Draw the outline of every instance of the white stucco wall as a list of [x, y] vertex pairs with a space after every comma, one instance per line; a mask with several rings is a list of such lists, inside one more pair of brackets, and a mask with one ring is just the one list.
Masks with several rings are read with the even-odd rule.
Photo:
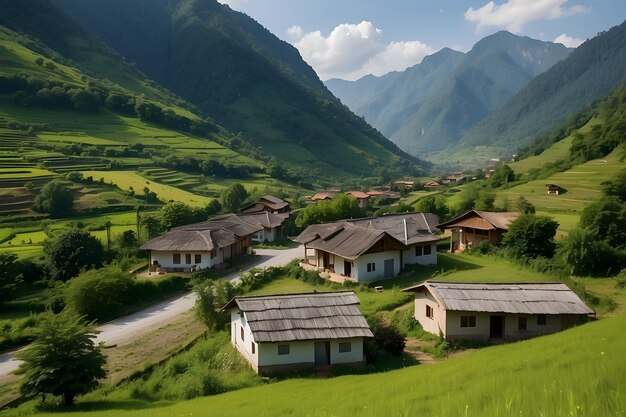
[[[222, 257], [222, 250], [218, 248], [215, 258], [211, 259], [210, 252], [205, 251], [189, 252], [158, 251], [150, 251], [150, 264], [151, 266], [156, 260], [160, 266], [164, 268], [190, 268], [195, 265], [197, 269], [209, 268], [223, 262]], [[174, 253], [180, 253], [181, 264], [174, 264], [173, 259]], [[195, 255], [197, 254], [201, 255], [201, 264], [195, 264]], [[191, 254], [191, 263], [186, 263], [186, 254]]]
[[[314, 351], [314, 341], [303, 341], [301, 342], [271, 343], [261, 343], [259, 346], [259, 366], [271, 366], [309, 363], [313, 365], [315, 360]], [[283, 355], [278, 355], [278, 345], [286, 344], [289, 345], [289, 354]]]
[[272, 242], [275, 240], [276, 236], [276, 229], [275, 227], [273, 228], [265, 228], [252, 236], [251, 240], [254, 242], [262, 243], [266, 241], [268, 242]]
[[[400, 261], [400, 251], [396, 250], [397, 251], [389, 251], [363, 255], [357, 258], [354, 262], [352, 270], [352, 274], [357, 282], [362, 282], [383, 279], [384, 277], [384, 261], [388, 259], [394, 259], [394, 271], [393, 276], [399, 274], [401, 268]], [[375, 271], [367, 272], [367, 263], [375, 263]]]
[[[253, 337], [253, 336], [245, 319], [245, 314], [240, 316], [240, 310], [234, 308], [231, 312], [231, 342], [251, 365], [256, 370], [258, 370], [259, 356], [259, 346], [257, 343], [256, 346], [255, 353], [252, 353], [252, 343], [255, 343]], [[241, 338], [241, 328], [244, 328], [244, 336], [243, 341]]]
[[[345, 339], [331, 340], [331, 364], [337, 364], [363, 362], [365, 359], [363, 345], [363, 338], [353, 338], [351, 339]], [[339, 352], [339, 343], [344, 342], [351, 342], [351, 352]]]
[[[442, 332], [445, 338], [446, 332], [446, 311], [439, 304], [429, 291], [422, 290], [415, 293], [415, 318], [421, 325], [424, 330], [433, 334], [438, 335]], [[433, 310], [433, 318], [427, 317], [426, 314], [426, 307], [428, 304]]]
[[[411, 264], [432, 265], [437, 264], [437, 256], [436, 243], [432, 242], [425, 244], [420, 244], [412, 245], [408, 250], [404, 250], [402, 258], [403, 262], [403, 266]], [[416, 256], [416, 246], [431, 246], [431, 254], [427, 255]], [[423, 247], [422, 252], [423, 254]]]

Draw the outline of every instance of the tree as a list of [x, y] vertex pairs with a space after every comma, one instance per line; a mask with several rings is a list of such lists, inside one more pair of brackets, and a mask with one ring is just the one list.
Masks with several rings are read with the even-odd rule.
[[508, 165], [504, 164], [496, 168], [496, 169], [491, 176], [488, 181], [489, 185], [493, 188], [496, 188], [515, 180], [515, 173]]
[[166, 230], [170, 230], [172, 228], [192, 223], [194, 220], [194, 213], [192, 207], [180, 201], [168, 202], [163, 208], [162, 206], [161, 213], [162, 225]]
[[608, 196], [614, 196], [618, 198], [623, 202], [626, 202], [626, 168], [623, 168], [609, 181], [601, 183], [604, 194]]
[[426, 213], [431, 213], [436, 214], [441, 222], [448, 214], [448, 208], [445, 202], [445, 198], [440, 195], [435, 196], [428, 196], [421, 199], [417, 202], [416, 207], [416, 211]]
[[514, 257], [519, 257], [536, 258], [540, 256], [550, 258], [554, 255], [555, 248], [554, 237], [559, 224], [551, 218], [546, 216], [537, 216], [533, 214], [525, 214], [520, 216], [511, 223], [507, 232], [504, 236], [502, 244], [509, 249]]
[[596, 231], [590, 228], [577, 228], [570, 231], [559, 248], [558, 254], [565, 262], [568, 267], [571, 274], [580, 275], [591, 275], [606, 274], [611, 272], [618, 273], [621, 266], [619, 256], [615, 256], [611, 247], [604, 241], [600, 239]]
[[149, 214], [141, 218], [141, 224], [146, 230], [149, 239], [151, 239], [163, 232], [164, 228], [162, 223], [161, 218], [155, 215]]
[[17, 285], [21, 280], [20, 268], [18, 262], [18, 258], [15, 254], [5, 253], [0, 253], [0, 306], [5, 302], [10, 300], [15, 290]]
[[626, 247], [626, 205], [618, 197], [613, 196], [602, 198], [586, 206], [582, 211], [579, 223], [582, 228], [588, 228], [596, 233], [598, 238], [605, 241], [611, 246], [617, 248]]
[[43, 213], [49, 213], [53, 217], [61, 217], [69, 215], [72, 211], [74, 199], [71, 191], [64, 183], [59, 180], [53, 180], [45, 185], [40, 192], [35, 198], [33, 207], [35, 211]]
[[195, 304], [195, 312], [199, 319], [205, 323], [210, 330], [219, 330], [223, 328], [229, 318], [221, 312], [221, 308], [237, 294], [237, 289], [228, 281], [221, 279], [214, 281], [207, 280], [195, 286], [195, 291], [197, 296]]
[[223, 190], [221, 197], [222, 207], [228, 212], [235, 212], [239, 210], [242, 204], [248, 197], [248, 193], [240, 183], [236, 183]]
[[69, 406], [73, 404], [76, 396], [87, 393], [96, 387], [99, 380], [107, 376], [104, 368], [105, 360], [100, 346], [96, 346], [93, 339], [96, 334], [94, 326], [86, 323], [80, 316], [68, 312], [56, 315], [48, 314], [41, 320], [37, 329], [35, 341], [24, 350], [17, 353], [16, 357], [23, 361], [18, 368], [18, 373], [24, 376], [19, 390], [26, 396], [31, 397], [41, 394], [45, 400], [45, 394], [51, 394], [55, 396], [62, 396], [64, 405]]
[[517, 200], [516, 201], [516, 207], [518, 211], [522, 214], [535, 214], [535, 207], [523, 196], [519, 196]]
[[358, 205], [358, 201], [354, 198], [342, 194], [338, 194], [332, 201], [320, 201], [315, 204], [310, 205], [306, 207], [299, 212], [295, 222], [298, 227], [305, 228], [312, 224], [317, 224], [349, 218], [357, 218], [362, 216], [362, 212]]
[[70, 229], [61, 234], [57, 239], [47, 239], [44, 243], [44, 251], [46, 255], [50, 271], [53, 278], [65, 281], [78, 275], [82, 269], [93, 267], [97, 268], [101, 266], [103, 261], [104, 253], [103, 247], [99, 240], [87, 232], [76, 229]]
[[127, 230], [122, 233], [122, 235], [117, 238], [117, 242], [120, 249], [121, 253], [126, 255], [131, 254], [137, 250], [138, 246], [138, 241], [136, 233], [132, 230]]
[[213, 199], [207, 204], [206, 208], [206, 212], [207, 216], [215, 215], [221, 211], [222, 207], [218, 199]]

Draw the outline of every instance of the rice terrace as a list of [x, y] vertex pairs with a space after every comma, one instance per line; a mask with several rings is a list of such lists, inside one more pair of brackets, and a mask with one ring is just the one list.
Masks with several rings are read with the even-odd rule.
[[418, 2], [315, 2], [207, 0], [0, 0], [0, 416], [239, 416], [626, 417], [626, 11], [625, 2], [515, 0]]

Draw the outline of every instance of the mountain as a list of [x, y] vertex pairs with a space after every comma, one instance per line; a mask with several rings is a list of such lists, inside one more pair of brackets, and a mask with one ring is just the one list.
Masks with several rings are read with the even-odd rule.
[[526, 144], [534, 137], [549, 132], [558, 124], [565, 121], [568, 116], [582, 109], [594, 100], [608, 93], [626, 80], [626, 21], [620, 25], [600, 34], [582, 44], [565, 59], [531, 81], [502, 107], [492, 113], [464, 135], [458, 146], [465, 148], [481, 145], [495, 145], [513, 149]]
[[[393, 81], [371, 102], [352, 109], [380, 130], [403, 149], [413, 155], [441, 150], [457, 143], [464, 133], [495, 109], [501, 106], [532, 79], [568, 55], [571, 51], [562, 45], [514, 35], [503, 30], [480, 40], [466, 55], [446, 48], [426, 58], [419, 64], [394, 77]], [[355, 96], [359, 90], [369, 91], [358, 87], [362, 80], [353, 83], [352, 94], [342, 96], [348, 90], [344, 85], [342, 89], [333, 89], [339, 84], [334, 82], [326, 84], [339, 98], [349, 103], [359, 103], [359, 98]]]
[[329, 92], [311, 68], [304, 62], [295, 48], [277, 38], [251, 18], [213, 0], [135, 0], [131, 2], [120, 0], [53, 0], [56, 4], [88, 30], [102, 39], [154, 80], [192, 103], [219, 123], [289, 166], [325, 176], [366, 175], [379, 166], [409, 166], [417, 162], [344, 106]]

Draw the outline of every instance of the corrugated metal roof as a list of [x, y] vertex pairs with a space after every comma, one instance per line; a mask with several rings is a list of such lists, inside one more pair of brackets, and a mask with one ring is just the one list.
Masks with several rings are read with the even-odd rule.
[[316, 293], [241, 297], [236, 297], [224, 306], [222, 310], [229, 310], [236, 307], [242, 311], [256, 342], [282, 342], [327, 339], [334, 339], [358, 337], [374, 337], [365, 319], [359, 309], [359, 302], [355, 292], [344, 292]]
[[437, 300], [441, 302], [446, 310], [484, 312], [495, 312], [525, 314], [594, 314], [593, 310], [586, 305], [578, 296], [563, 283], [517, 283], [513, 284], [497, 283], [471, 283], [427, 281], [421, 284], [406, 289], [403, 291], [416, 291], [422, 288], [427, 289]]
[[483, 230], [496, 229], [508, 230], [509, 224], [519, 216], [520, 212], [488, 212], [484, 211], [470, 210], [462, 215], [438, 225], [439, 229], [458, 227], [471, 227]]

